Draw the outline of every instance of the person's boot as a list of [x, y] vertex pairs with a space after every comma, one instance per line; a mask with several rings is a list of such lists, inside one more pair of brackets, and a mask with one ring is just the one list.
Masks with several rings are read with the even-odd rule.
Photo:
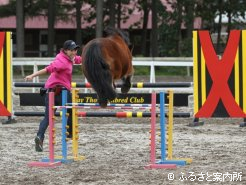
[[38, 136], [36, 136], [35, 139], [35, 150], [38, 152], [42, 152], [43, 150], [43, 140]]

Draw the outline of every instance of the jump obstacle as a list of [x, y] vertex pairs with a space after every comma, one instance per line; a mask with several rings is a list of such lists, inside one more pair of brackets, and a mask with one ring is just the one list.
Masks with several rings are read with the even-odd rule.
[[[176, 168], [177, 165], [181, 165], [181, 166], [192, 163], [192, 159], [187, 158], [185, 159], [174, 159], [172, 155], [173, 147], [173, 91], [169, 90], [167, 94], [169, 101], [168, 108], [168, 112], [166, 115], [165, 108], [165, 92], [160, 92], [160, 113], [155, 112], [157, 107], [156, 99], [157, 97], [155, 92], [152, 92], [151, 97], [151, 105], [147, 104], [139, 104], [135, 105], [129, 104], [124, 105], [120, 104], [109, 104], [109, 109], [113, 109], [122, 108], [132, 109], [136, 108], [143, 109], [150, 111], [151, 117], [151, 136], [150, 159], [150, 164], [144, 168], [148, 169], [161, 168]], [[160, 161], [156, 161], [156, 122], [156, 115], [160, 115], [160, 130], [161, 142], [160, 146], [161, 150], [161, 157]], [[81, 108], [85, 108], [87, 106], [90, 108], [95, 108], [99, 107], [99, 104], [94, 104], [72, 103], [67, 103], [68, 107], [77, 109]], [[118, 117], [132, 117], [133, 113], [131, 112], [116, 112], [112, 114], [118, 115]], [[86, 112], [77, 112], [76, 120], [80, 117], [86, 117]], [[136, 112], [137, 117], [142, 117], [143, 112]], [[166, 127], [165, 117], [169, 118], [168, 119], [168, 123]], [[167, 148], [166, 146], [167, 143]]]
[[[68, 156], [67, 152], [68, 148], [67, 142], [71, 139], [67, 138], [68, 134], [67, 129], [68, 129], [67, 122], [67, 109], [65, 106], [67, 102], [67, 91], [62, 90], [62, 107], [63, 105], [62, 112], [59, 113], [62, 117], [62, 155], [60, 156], [55, 156], [54, 149], [54, 145], [56, 144], [55, 137], [55, 132], [54, 121], [55, 117], [54, 113], [54, 109], [56, 109], [56, 106], [54, 106], [54, 92], [49, 92], [49, 158], [44, 158], [40, 161], [36, 162], [32, 162], [28, 163], [28, 166], [33, 167], [35, 166], [40, 167], [54, 167], [60, 165], [62, 164], [60, 163], [69, 163], [73, 161], [83, 160], [86, 158], [83, 156], [78, 155], [78, 143], [79, 135], [78, 137], [79, 130], [78, 119], [76, 119], [76, 109], [72, 109], [73, 122], [72, 123], [72, 156]], [[72, 91], [72, 101], [74, 102], [76, 99], [76, 91], [74, 88]]]
[[[30, 166], [53, 167], [61, 164], [62, 163], [67, 163], [78, 160], [82, 160], [86, 157], [78, 155], [78, 132], [79, 134], [78, 125], [78, 117], [84, 117], [85, 113], [78, 112], [78, 109], [83, 109], [87, 107], [93, 108], [97, 108], [100, 106], [97, 104], [92, 105], [86, 104], [82, 104], [76, 103], [79, 97], [78, 94], [79, 90], [74, 88], [72, 90], [72, 103], [67, 103], [67, 91], [65, 90], [62, 91], [62, 106], [54, 106], [54, 93], [50, 92], [49, 95], [50, 100], [49, 105], [49, 118], [50, 122], [49, 137], [49, 158], [45, 158], [38, 162], [31, 162], [27, 164]], [[156, 93], [152, 91], [151, 98], [151, 105], [144, 104], [132, 105], [121, 105], [113, 104], [109, 105], [110, 109], [114, 108], [114, 109], [126, 107], [130, 109], [138, 108], [142, 108], [151, 112], [151, 137], [150, 160], [150, 164], [145, 169], [164, 168], [176, 168], [177, 165], [185, 165], [191, 163], [192, 159], [181, 159], [173, 160], [172, 154], [173, 148], [172, 149], [173, 111], [173, 92], [168, 90], [168, 100], [169, 98], [168, 111], [167, 115], [165, 112], [165, 95], [162, 91], [160, 94], [160, 106], [158, 107], [156, 103]], [[62, 114], [62, 156], [55, 156], [54, 153], [55, 136], [54, 119], [54, 109], [62, 109], [61, 116]], [[73, 123], [72, 150], [73, 156], [69, 157], [67, 155], [67, 140], [68, 142], [67, 134], [68, 136], [67, 127], [67, 109], [72, 109]], [[156, 115], [159, 114], [160, 116], [160, 127], [161, 145], [160, 143], [161, 151], [161, 160], [156, 162], [156, 144], [155, 140], [156, 134]], [[168, 121], [167, 132], [166, 128], [165, 117], [169, 118]], [[157, 113], [156, 112], [156, 107], [160, 108], [160, 113]], [[133, 113], [126, 112], [127, 117]], [[137, 115], [141, 116], [141, 112], [138, 112]], [[167, 149], [165, 146], [167, 141]]]
[[[115, 103], [111, 103], [112, 107], [113, 106], [117, 105], [117, 101], [119, 101], [118, 104], [122, 104], [127, 105], [120, 109], [128, 109], [128, 104], [132, 104], [136, 105], [136, 101], [139, 100], [142, 105], [143, 101], [149, 104], [151, 103], [151, 98], [150, 93], [129, 93], [127, 94], [119, 94], [119, 98], [116, 98]], [[44, 98], [37, 93], [19, 93], [20, 99], [20, 106], [44, 106]], [[192, 84], [188, 82], [156, 83], [145, 83], [139, 82], [137, 83], [133, 83], [132, 87], [141, 88], [169, 88], [173, 86], [178, 88], [181, 87], [190, 87]], [[126, 117], [132, 115], [132, 117], [137, 117], [140, 115], [135, 113], [126, 115], [124, 112], [115, 114], [111, 112], [85, 112], [81, 114], [85, 117]], [[189, 93], [175, 93], [174, 98], [175, 99], [174, 104], [176, 106], [188, 106], [188, 99]], [[95, 93], [80, 93], [79, 95], [80, 101], [77, 102], [94, 102], [97, 98]], [[45, 83], [16, 82], [12, 84], [15, 87], [43, 87]], [[42, 116], [45, 114], [42, 112], [12, 112], [16, 116]], [[87, 83], [73, 83], [71, 84], [73, 88], [88, 88], [91, 86]], [[192, 117], [191, 113], [187, 112], [174, 112], [174, 117]], [[145, 112], [140, 116], [145, 117], [150, 117], [151, 113]], [[116, 84], [117, 87], [121, 87], [121, 84]], [[135, 100], [134, 102], [130, 102], [130, 100]], [[59, 113], [54, 115], [59, 116]], [[82, 104], [77, 104], [80, 105]]]
[[[168, 110], [167, 115], [165, 109], [165, 93], [160, 91], [160, 106], [158, 107], [156, 101], [157, 96], [155, 92], [152, 92], [151, 97], [151, 105], [147, 104], [135, 104], [137, 105], [128, 104], [124, 105], [120, 104], [109, 104], [109, 109], [125, 108], [130, 109], [140, 108], [150, 111], [151, 115], [151, 135], [150, 160], [150, 164], [145, 167], [146, 169], [163, 168], [176, 168], [177, 165], [182, 166], [192, 163], [192, 159], [186, 158], [177, 159], [173, 158], [173, 99], [173, 91], [169, 90], [167, 96], [169, 101], [168, 106]], [[156, 114], [160, 115], [160, 133], [161, 141], [160, 145], [161, 151], [160, 161], [156, 161], [156, 148], [157, 150], [156, 143]], [[83, 109], [87, 107], [90, 108], [99, 108], [99, 104], [73, 103], [67, 103], [67, 106], [56, 106], [56, 108], [66, 108], [64, 107], [75, 109], [75, 110], [79, 109]], [[115, 112], [114, 114], [120, 117], [132, 117], [133, 112]], [[78, 117], [86, 117], [86, 112], [77, 112], [72, 116], [75, 116], [75, 120], [78, 120]], [[142, 116], [143, 112], [137, 112], [138, 117]], [[159, 113], [155, 112], [157, 107], [161, 109]], [[75, 91], [76, 94], [72, 97], [78, 97], [78, 91]], [[166, 126], [165, 118], [166, 116], [168, 120], [168, 124]], [[73, 102], [77, 102], [76, 98]], [[167, 148], [166, 146], [167, 143]]]
[[164, 92], [160, 92], [160, 138], [161, 136], [160, 145], [160, 160], [157, 160], [156, 157], [156, 115], [155, 117], [156, 111], [156, 93], [152, 93], [152, 105], [151, 114], [153, 115], [151, 118], [151, 134], [150, 141], [151, 139], [150, 147], [151, 145], [150, 156], [150, 164], [145, 167], [146, 169], [165, 168], [176, 168], [177, 165], [183, 166], [192, 162], [192, 159], [187, 158], [183, 159], [174, 159], [172, 153], [173, 155], [173, 91], [168, 91], [168, 97], [169, 101], [168, 106], [168, 123], [166, 126], [165, 115], [165, 101], [164, 96], [165, 96]]

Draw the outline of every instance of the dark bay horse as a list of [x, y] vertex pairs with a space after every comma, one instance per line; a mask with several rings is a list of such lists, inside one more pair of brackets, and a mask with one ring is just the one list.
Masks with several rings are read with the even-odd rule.
[[132, 56], [131, 52], [128, 47], [130, 43], [128, 36], [128, 34], [118, 29], [110, 27], [108, 27], [104, 30], [106, 37], [94, 39], [87, 43], [84, 48], [82, 54], [83, 61], [82, 68], [84, 74], [88, 81], [96, 92], [98, 97], [98, 102], [101, 107], [106, 107], [108, 102], [116, 98], [117, 94], [115, 90], [115, 80], [121, 79], [123, 83], [122, 82], [121, 92], [126, 93], [130, 90], [131, 86], [131, 78], [134, 72], [132, 64]]

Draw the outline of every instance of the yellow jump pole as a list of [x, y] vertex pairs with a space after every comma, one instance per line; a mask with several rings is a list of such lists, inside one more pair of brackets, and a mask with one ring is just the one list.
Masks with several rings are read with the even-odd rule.
[[167, 136], [168, 134], [167, 140], [168, 138], [167, 144], [167, 148], [168, 150], [167, 155], [167, 159], [171, 160], [172, 159], [173, 147], [172, 148], [173, 142], [173, 92], [174, 91], [170, 90], [168, 92], [168, 97], [169, 101], [168, 106], [168, 119], [167, 130], [168, 132]]
[[[83, 156], [79, 156], [78, 153], [78, 148], [79, 130], [78, 119], [77, 112], [77, 108], [73, 107], [72, 110], [72, 122], [73, 120], [72, 127], [73, 128], [72, 131], [73, 134], [72, 139], [72, 149], [73, 157], [75, 161], [78, 160], [82, 160], [86, 158]], [[72, 102], [77, 104], [79, 96], [78, 94], [79, 90], [75, 88], [72, 88]], [[76, 83], [72, 83], [72, 87], [76, 87]]]
[[185, 164], [190, 164], [192, 161], [192, 159], [188, 158], [180, 158], [176, 159], [176, 157], [174, 160], [173, 155], [173, 108], [174, 94], [172, 90], [169, 90], [168, 93], [169, 104], [167, 105], [169, 106], [168, 111], [168, 151], [167, 158], [168, 160], [172, 160], [175, 161], [180, 162], [181, 165], [184, 160], [187, 163]]

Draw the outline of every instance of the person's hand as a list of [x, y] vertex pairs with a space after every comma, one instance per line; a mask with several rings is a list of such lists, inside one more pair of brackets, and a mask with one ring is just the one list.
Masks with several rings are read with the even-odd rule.
[[33, 75], [29, 75], [24, 78], [26, 80], [24, 81], [32, 80], [33, 79]]

